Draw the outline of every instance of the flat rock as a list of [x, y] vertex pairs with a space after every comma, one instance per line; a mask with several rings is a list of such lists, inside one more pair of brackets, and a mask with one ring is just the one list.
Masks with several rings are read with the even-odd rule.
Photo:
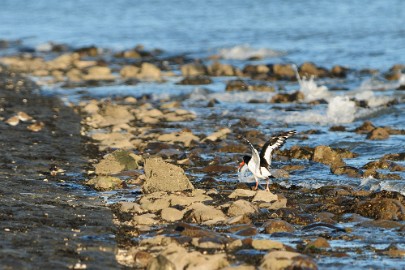
[[218, 222], [222, 222], [226, 220], [226, 216], [225, 215], [222, 211], [217, 209], [212, 206], [208, 206], [203, 204], [204, 203], [194, 203], [187, 208], [187, 210], [192, 210], [190, 218], [191, 217], [195, 222], [200, 223], [209, 221]]
[[120, 202], [119, 204], [118, 202], [119, 210], [122, 212], [126, 212], [139, 213], [137, 214], [144, 212], [144, 211], [138, 203], [132, 202]]
[[138, 225], [152, 225], [157, 223], [156, 216], [157, 215], [151, 214], [144, 214], [142, 215], [135, 215], [132, 220], [133, 220], [134, 223]]
[[146, 178], [145, 182], [143, 186], [143, 191], [146, 193], [150, 193], [158, 191], [166, 191], [170, 192], [187, 190], [194, 189], [193, 185], [192, 185], [185, 174], [183, 169], [175, 165], [167, 163], [160, 158], [150, 158], [145, 161], [144, 167]]
[[272, 240], [266, 239], [254, 239], [252, 242], [252, 247], [257, 250], [266, 250], [275, 249], [282, 250], [284, 249], [284, 245], [280, 242]]
[[303, 255], [299, 253], [287, 251], [271, 251], [263, 257], [262, 262], [259, 267], [260, 270], [272, 270], [295, 269], [304, 269], [308, 270], [313, 269], [318, 269], [317, 265], [312, 259], [307, 256]]
[[161, 212], [161, 218], [166, 221], [171, 222], [178, 221], [182, 219], [184, 215], [182, 211], [179, 210], [174, 208], [168, 207], [169, 208], [164, 208]]
[[245, 197], [249, 198], [254, 196], [256, 195], [256, 191], [244, 189], [236, 189], [227, 197], [232, 199], [236, 198], [243, 197]]
[[267, 191], [259, 190], [258, 190], [255, 195], [252, 201], [255, 202], [273, 202], [278, 200], [278, 196], [277, 195]]
[[[214, 270], [221, 269], [229, 265], [229, 263], [226, 258], [226, 254], [219, 254], [209, 255], [203, 254], [197, 251], [189, 252], [183, 247], [176, 244], [170, 244], [160, 255], [165, 257], [175, 265], [175, 269], [185, 269], [192, 270], [207, 269]], [[174, 269], [172, 268], [153, 268], [156, 269]]]

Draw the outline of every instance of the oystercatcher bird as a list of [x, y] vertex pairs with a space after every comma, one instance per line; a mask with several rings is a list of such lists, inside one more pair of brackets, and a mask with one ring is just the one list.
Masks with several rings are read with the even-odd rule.
[[262, 179], [266, 179], [267, 183], [266, 187], [266, 191], [270, 191], [269, 188], [269, 178], [273, 177], [270, 172], [270, 168], [273, 151], [279, 148], [284, 145], [287, 139], [296, 133], [295, 129], [290, 131], [284, 132], [271, 137], [263, 146], [261, 150], [260, 155], [258, 152], [250, 142], [245, 138], [244, 139], [248, 144], [252, 152], [251, 156], [247, 155], [243, 156], [243, 161], [239, 164], [238, 173], [243, 166], [248, 166], [248, 168], [252, 173], [255, 179], [256, 183], [254, 190], [258, 190], [259, 180]]

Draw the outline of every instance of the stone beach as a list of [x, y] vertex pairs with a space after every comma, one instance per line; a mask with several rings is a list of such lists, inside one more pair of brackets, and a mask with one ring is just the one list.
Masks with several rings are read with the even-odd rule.
[[[249, 150], [241, 138], [245, 137], [259, 147], [271, 136], [257, 128], [261, 122], [242, 116], [226, 126], [220, 114], [201, 115], [184, 105], [186, 97], [154, 99], [146, 95], [117, 95], [103, 98], [83, 97], [76, 103], [64, 103], [56, 96], [41, 95], [40, 87], [57, 85], [65, 89], [158, 83], [175, 80], [177, 85], [209, 85], [219, 78], [229, 77], [223, 85], [224, 92], [275, 93], [270, 99], [250, 100], [251, 104], [291, 105], [297, 111], [303, 106], [315, 106], [324, 102], [322, 98], [308, 101], [306, 94], [300, 91], [283, 91], [281, 85], [297, 81], [297, 72], [292, 64], [248, 64], [243, 67], [222, 63], [222, 59], [192, 59], [184, 55], [168, 58], [160, 57], [160, 50], [147, 50], [139, 46], [133, 49], [112, 53], [101, 48], [89, 47], [63, 51], [51, 50], [46, 53], [26, 53], [0, 57], [1, 122], [3, 179], [0, 183], [2, 246], [0, 262], [7, 269], [49, 268], [90, 269], [315, 269], [328, 267], [325, 262], [319, 267], [319, 261], [328, 258], [334, 262], [347, 258], [366, 260], [371, 256], [402, 262], [405, 250], [395, 238], [403, 239], [405, 228], [405, 196], [397, 191], [367, 189], [343, 183], [313, 187], [280, 184], [293, 176], [299, 176], [305, 183], [307, 170], [314, 166], [326, 168], [328, 175], [353, 179], [403, 180], [405, 155], [403, 145], [405, 130], [390, 126], [376, 125], [366, 118], [359, 127], [331, 126], [329, 132], [336, 133], [344, 131], [352, 136], [362, 136], [360, 140], [382, 142], [393, 136], [402, 142], [402, 147], [388, 150], [371, 160], [355, 166], [349, 161], [365, 154], [335, 145], [322, 145], [307, 142], [308, 137], [321, 131], [301, 129], [292, 141], [276, 152], [273, 167], [278, 171], [269, 191], [254, 191], [249, 183], [239, 182], [236, 173], [238, 163]], [[299, 78], [310, 77], [344, 80], [363, 72], [340, 66], [327, 69], [306, 61], [297, 68]], [[389, 230], [392, 243], [387, 247], [375, 248], [369, 244], [369, 232]], [[397, 65], [380, 74], [389, 81], [398, 81], [398, 70], [405, 72], [404, 66]], [[383, 105], [389, 110], [396, 104], [404, 104], [403, 96]], [[123, 199], [115, 201], [103, 201], [108, 191]], [[221, 103], [210, 99], [205, 107], [221, 108]], [[358, 108], [371, 106], [354, 99]], [[344, 242], [346, 247], [335, 247], [334, 242]]]

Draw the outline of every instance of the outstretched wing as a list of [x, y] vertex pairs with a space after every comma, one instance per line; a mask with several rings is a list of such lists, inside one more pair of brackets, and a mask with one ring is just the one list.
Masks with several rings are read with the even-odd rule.
[[249, 167], [250, 169], [254, 174], [260, 170], [260, 157], [258, 152], [250, 142], [245, 138], [243, 138], [248, 144], [252, 152], [251, 162], [248, 163], [250, 164]]
[[271, 159], [273, 151], [283, 146], [288, 138], [294, 135], [296, 133], [295, 129], [290, 131], [284, 132], [277, 135], [271, 137], [263, 146], [259, 156], [262, 162], [262, 166], [264, 167], [268, 167], [271, 163]]

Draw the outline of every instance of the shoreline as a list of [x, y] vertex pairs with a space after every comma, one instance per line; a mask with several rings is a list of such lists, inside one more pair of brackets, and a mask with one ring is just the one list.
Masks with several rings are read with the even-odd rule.
[[[66, 212], [57, 213], [34, 208], [35, 215], [55, 214], [61, 222], [74, 211], [83, 208], [78, 227], [96, 224], [82, 231], [104, 236], [114, 232], [118, 251], [113, 239], [80, 238], [81, 230], [74, 236], [68, 236], [78, 248], [69, 250], [75, 254], [65, 262], [57, 253], [54, 259], [71, 268], [103, 269], [160, 267], [206, 266], [210, 269], [254, 269], [259, 266], [265, 269], [276, 263], [310, 268], [328, 267], [321, 258], [348, 258], [361, 259], [375, 254], [389, 258], [394, 262], [404, 256], [404, 248], [393, 246], [377, 249], [367, 248], [358, 255], [352, 255], [356, 248], [333, 248], [333, 241], [345, 241], [349, 244], [362, 238], [358, 231], [367, 228], [392, 230], [399, 236], [404, 229], [405, 211], [405, 197], [397, 192], [380, 191], [376, 192], [340, 185], [309, 189], [297, 186], [285, 187], [275, 183], [271, 187], [272, 193], [254, 192], [244, 183], [221, 181], [221, 175], [233, 175], [239, 156], [247, 151], [247, 146], [239, 144], [238, 136], [246, 136], [256, 145], [263, 144], [268, 135], [256, 130], [257, 121], [242, 118], [235, 124], [229, 127], [218, 125], [220, 118], [214, 115], [206, 120], [212, 133], [197, 134], [189, 124], [195, 122], [199, 116], [183, 107], [181, 100], [153, 100], [145, 96], [135, 97], [131, 96], [84, 100], [70, 108], [62, 105], [59, 99], [31, 95], [30, 90], [21, 94], [18, 81], [29, 82], [22, 78], [7, 86], [8, 77], [4, 77], [3, 92], [16, 95], [4, 105], [2, 128], [5, 136], [15, 140], [13, 128], [28, 134], [37, 134], [40, 139], [24, 137], [34, 145], [44, 145], [37, 153], [46, 155], [43, 160], [19, 153], [26, 165], [35, 160], [39, 164], [37, 170], [27, 169], [27, 175], [20, 176], [13, 166], [8, 167], [11, 176], [38, 179], [38, 171], [48, 171], [52, 163], [69, 173], [81, 171], [87, 180], [83, 183], [99, 190], [116, 190], [117, 194], [127, 191], [140, 190], [133, 193], [134, 201], [116, 203], [107, 208], [97, 198], [93, 200], [67, 184], [76, 177], [54, 170], [55, 175], [38, 185], [28, 187], [43, 193], [42, 185], [63, 197], [73, 193], [83, 205], [71, 206], [69, 201], [60, 202], [56, 199], [57, 210], [66, 203]], [[122, 66], [118, 69], [95, 60], [99, 56], [97, 48], [88, 48], [82, 52], [68, 53], [47, 61], [36, 58], [5, 58], [7, 63], [18, 72], [24, 71], [70, 87], [131, 83], [142, 81], [162, 82], [165, 76], [180, 76], [172, 73], [181, 73], [183, 78], [179, 83], [197, 85], [208, 83], [217, 76], [239, 77], [226, 85], [227, 91], [253, 91], [276, 92], [269, 104], [304, 102], [305, 97], [298, 93], [287, 93], [271, 87], [273, 82], [296, 81], [296, 75], [291, 65], [247, 65], [242, 69], [220, 63], [202, 64], [197, 61], [189, 62], [182, 58], [171, 60], [180, 67], [174, 70], [162, 66], [163, 61], [146, 52], [128, 51], [115, 58]], [[305, 171], [305, 165], [290, 164], [293, 160], [305, 160], [326, 165], [334, 175], [347, 175], [359, 179], [368, 174], [377, 179], [392, 178], [405, 168], [394, 161], [403, 161], [404, 155], [379, 157], [378, 161], [361, 168], [348, 167], [343, 159], [353, 158], [355, 153], [326, 145], [299, 147], [309, 133], [302, 132], [295, 138], [299, 145], [289, 145], [277, 153], [276, 161], [284, 165], [279, 171], [281, 178]], [[355, 133], [378, 137], [403, 136], [403, 131], [364, 122]], [[339, 67], [328, 71], [311, 63], [300, 66], [301, 74], [343, 78], [352, 71]], [[27, 130], [28, 123], [21, 120], [15, 127], [5, 122], [20, 109], [35, 118], [30, 123], [44, 122], [37, 132]], [[90, 148], [97, 148], [103, 156], [90, 157], [93, 168], [84, 172], [89, 161], [83, 147], [82, 135], [91, 138]], [[185, 182], [176, 189], [171, 189], [174, 184], [163, 187], [156, 183], [153, 174], [143, 173], [146, 165], [167, 183], [182, 178]], [[44, 105], [42, 112], [31, 103], [20, 105], [22, 94]], [[37, 206], [41, 203], [20, 193], [21, 200]], [[38, 256], [38, 266], [50, 266]], [[381, 173], [377, 170], [389, 166], [390, 173]], [[45, 208], [53, 200], [47, 196], [43, 203]], [[316, 105], [324, 102], [318, 99], [306, 102]], [[211, 161], [202, 157], [218, 153]], [[28, 142], [16, 140], [16, 148]], [[176, 172], [175, 179], [169, 177], [167, 171]], [[39, 228], [49, 225], [39, 219]], [[212, 100], [206, 105], [217, 106], [216, 100]], [[330, 266], [341, 267], [337, 259]], [[390, 71], [385, 74], [393, 76], [398, 73]], [[15, 192], [24, 185], [22, 180]], [[40, 246], [50, 245], [45, 240]], [[196, 172], [202, 174], [200, 178], [195, 177]], [[61, 183], [57, 187], [48, 183]], [[154, 160], [158, 156], [164, 160]], [[46, 228], [42, 233], [48, 235]], [[57, 141], [48, 139], [56, 137]], [[62, 244], [56, 241], [55, 246]]]

